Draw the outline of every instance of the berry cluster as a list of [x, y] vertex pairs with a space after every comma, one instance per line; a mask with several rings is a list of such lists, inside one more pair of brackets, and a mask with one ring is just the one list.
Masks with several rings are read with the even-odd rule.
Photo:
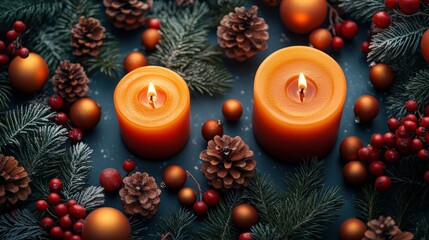
[[[108, 192], [116, 192], [122, 185], [122, 180], [123, 180], [119, 171], [113, 168], [106, 168], [100, 173], [99, 178], [100, 185]], [[127, 159], [123, 162], [122, 167], [126, 173], [127, 171], [127, 176], [132, 172], [134, 171], [136, 167], [136, 163], [131, 159]]]
[[19, 56], [22, 58], [28, 57], [30, 51], [26, 47], [22, 46], [20, 38], [25, 31], [26, 30], [26, 26], [24, 22], [18, 20], [13, 23], [13, 28], [8, 31], [5, 36], [5, 41], [0, 40], [0, 66], [8, 64], [14, 57]]
[[61, 199], [60, 192], [63, 187], [63, 183], [59, 178], [54, 178], [49, 181], [49, 186], [50, 192], [46, 200], [38, 200], [35, 204], [37, 211], [43, 212], [44, 216], [40, 224], [42, 229], [49, 232], [51, 239], [78, 240], [82, 239], [81, 233], [85, 222], [84, 219], [86, 215], [86, 209], [74, 200], [65, 201]]

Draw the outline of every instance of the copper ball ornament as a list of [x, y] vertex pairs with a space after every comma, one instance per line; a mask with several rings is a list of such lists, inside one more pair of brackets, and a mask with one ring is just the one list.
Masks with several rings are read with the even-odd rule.
[[392, 69], [389, 65], [383, 63], [380, 63], [376, 64], [370, 68], [369, 77], [371, 82], [376, 89], [381, 90], [385, 90], [392, 86], [394, 78], [394, 73]]
[[248, 204], [239, 204], [232, 209], [231, 218], [234, 225], [241, 229], [246, 230], [250, 229], [253, 225], [257, 224], [259, 219], [259, 216], [256, 209], [252, 206]]
[[103, 207], [95, 210], [88, 215], [86, 219], [83, 227], [82, 234], [84, 240], [130, 240], [131, 230], [127, 217], [118, 210], [110, 207]]
[[8, 73], [9, 78], [11, 86], [18, 91], [27, 94], [33, 94], [41, 90], [44, 86], [48, 79], [49, 75], [49, 69], [47, 64], [43, 58], [39, 55], [35, 53], [30, 53], [27, 58], [15, 57], [11, 62], [9, 66]]
[[332, 43], [332, 35], [329, 30], [322, 28], [320, 28], [315, 30], [310, 34], [309, 39], [309, 41], [313, 47], [322, 51], [326, 52], [330, 47]]
[[231, 122], [235, 122], [239, 120], [242, 114], [243, 110], [243, 108], [241, 102], [236, 99], [229, 99], [223, 103], [222, 108], [222, 112], [226, 120]]
[[161, 34], [160, 34], [159, 30], [151, 28], [147, 29], [142, 33], [141, 38], [142, 45], [145, 50], [151, 51], [155, 50], [157, 45], [161, 38]]
[[186, 171], [181, 167], [177, 165], [169, 165], [164, 171], [162, 177], [163, 183], [164, 181], [165, 186], [171, 189], [178, 189], [182, 187], [185, 184], [186, 180]]
[[70, 118], [74, 126], [82, 130], [89, 130], [95, 127], [99, 121], [101, 117], [101, 108], [99, 104], [90, 98], [82, 98], [73, 103], [70, 109]]
[[420, 43], [420, 47], [422, 55], [426, 62], [429, 63], [429, 29], [424, 32], [424, 33]]
[[346, 182], [351, 185], [358, 186], [364, 183], [367, 177], [367, 171], [364, 165], [359, 161], [351, 161], [344, 166], [343, 171], [343, 177]]
[[378, 114], [379, 110], [379, 105], [377, 99], [372, 96], [368, 95], [363, 95], [356, 100], [354, 106], [354, 111], [356, 118], [357, 122], [370, 122], [375, 119]]
[[358, 153], [359, 149], [363, 147], [363, 143], [362, 142], [358, 137], [354, 136], [349, 136], [342, 140], [341, 144], [340, 145], [339, 151], [341, 158], [347, 162], [358, 160]]
[[209, 119], [203, 124], [202, 128], [201, 132], [202, 131], [203, 138], [207, 141], [209, 141], [213, 139], [216, 135], [222, 136], [223, 134], [223, 122], [220, 120], [213, 119]]
[[326, 0], [283, 0], [280, 4], [280, 16], [283, 23], [288, 29], [296, 33], [302, 34], [307, 33], [315, 29], [321, 25], [324, 21], [327, 15], [327, 5]]
[[342, 240], [360, 240], [364, 238], [365, 231], [367, 230], [367, 227], [365, 223], [360, 220], [356, 218], [350, 218], [348, 219], [342, 223], [339, 229], [339, 239]]
[[196, 199], [196, 193], [194, 189], [189, 187], [184, 187], [186, 188], [182, 188], [178, 193], [178, 195], [177, 197], [180, 204], [187, 207], [191, 206], [195, 203]]
[[134, 51], [127, 54], [123, 61], [123, 66], [125, 73], [128, 73], [138, 68], [143, 67], [147, 65], [147, 60], [144, 54], [140, 52], [136, 51]]

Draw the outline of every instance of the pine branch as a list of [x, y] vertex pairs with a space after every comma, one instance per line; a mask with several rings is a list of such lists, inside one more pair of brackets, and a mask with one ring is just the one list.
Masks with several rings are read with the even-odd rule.
[[[192, 223], [195, 221], [196, 217], [193, 213], [186, 209], [181, 208], [179, 211], [174, 212], [170, 212], [168, 216], [161, 218], [161, 223], [158, 227], [158, 229], [156, 234], [157, 238], [161, 239], [170, 240], [186, 240], [191, 238], [192, 232]], [[167, 236], [167, 238], [162, 238]]]
[[19, 210], [11, 214], [4, 214], [0, 215], [0, 239], [9, 240], [18, 240], [41, 239], [48, 239], [48, 234], [39, 227], [40, 223], [36, 216], [27, 209]]
[[64, 179], [65, 186], [63, 192], [66, 197], [73, 195], [81, 191], [86, 187], [86, 183], [91, 171], [92, 167], [91, 155], [93, 151], [87, 144], [79, 143], [71, 147], [68, 159], [63, 163], [62, 169], [62, 174], [64, 175], [60, 178]]
[[371, 22], [372, 20], [373, 15], [377, 12], [383, 10], [385, 10], [384, 0], [358, 0], [360, 1], [352, 0], [339, 0], [339, 7], [343, 9], [344, 11], [348, 13], [354, 18], [362, 21]]
[[280, 194], [278, 189], [273, 182], [268, 179], [269, 175], [262, 175], [257, 174], [247, 188], [249, 190], [249, 194], [250, 200], [253, 206], [258, 210], [259, 216], [261, 220], [260, 221], [265, 223], [270, 221], [271, 216], [275, 210], [274, 206], [278, 204], [280, 198]]
[[74, 199], [75, 200], [89, 211], [93, 210], [94, 209], [103, 205], [105, 200], [104, 191], [103, 187], [89, 186], [81, 191], [70, 196], [70, 199]]
[[245, 4], [245, 0], [216, 0], [214, 1], [208, 1], [209, 9], [211, 10], [212, 22], [211, 26], [216, 27], [220, 24], [221, 19], [226, 15], [231, 12], [233, 12], [236, 7], [240, 7], [244, 5]]
[[394, 206], [393, 210], [392, 215], [396, 222], [398, 227], [402, 230], [408, 230], [412, 228], [415, 224], [416, 220], [415, 216], [417, 208], [420, 203], [421, 199], [418, 192], [416, 193], [414, 190], [403, 188], [399, 191], [396, 191], [394, 197]]
[[382, 212], [382, 207], [381, 198], [379, 193], [373, 185], [364, 185], [360, 190], [355, 198], [355, 208], [357, 213], [356, 217], [364, 221], [364, 222], [368, 222], [371, 220], [379, 217], [383, 211]]
[[260, 223], [259, 223], [251, 228], [251, 233], [254, 238], [260, 240], [280, 240], [284, 239], [282, 236], [282, 234], [278, 232], [278, 230], [274, 227], [269, 226], [267, 225], [263, 225]]
[[423, 239], [421, 240], [427, 239], [427, 238], [429, 235], [429, 220], [427, 217], [423, 217], [417, 224], [416, 232], [415, 237], [415, 239]]
[[11, 99], [12, 94], [11, 92], [12, 90], [9, 83], [6, 72], [0, 72], [0, 111], [1, 111], [7, 108], [9, 103]]
[[144, 225], [142, 219], [137, 217], [131, 217], [129, 220], [130, 225], [131, 229], [131, 240], [142, 240], [144, 239], [143, 234], [142, 236], [143, 231], [147, 229], [147, 227], [144, 227]]

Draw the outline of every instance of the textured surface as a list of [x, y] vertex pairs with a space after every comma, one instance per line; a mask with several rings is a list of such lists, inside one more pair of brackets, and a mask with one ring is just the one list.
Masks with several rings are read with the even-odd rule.
[[[221, 108], [224, 101], [229, 98], [236, 98], [243, 103], [243, 116], [237, 124], [226, 123], [224, 127], [224, 133], [233, 136], [240, 135], [255, 153], [255, 158], [258, 162], [257, 171], [269, 173], [278, 185], [283, 187], [284, 174], [294, 167], [271, 158], [264, 153], [255, 141], [252, 130], [251, 118], [252, 112], [253, 80], [257, 67], [269, 54], [281, 48], [293, 45], [308, 45], [307, 35], [301, 35], [293, 34], [283, 27], [277, 9], [264, 6], [261, 1], [248, 1], [255, 2], [260, 6], [259, 15], [265, 18], [270, 27], [269, 31], [270, 37], [268, 50], [260, 53], [255, 57], [243, 63], [227, 60], [226, 65], [235, 78], [234, 87], [224, 95], [216, 98], [200, 97], [191, 99], [191, 136], [185, 149], [175, 157], [162, 161], [153, 161], [137, 158], [122, 145], [113, 103], [113, 91], [119, 79], [109, 79], [105, 77], [94, 77], [90, 85], [92, 97], [101, 103], [103, 114], [99, 124], [85, 139], [95, 151], [93, 155], [94, 169], [90, 180], [92, 184], [98, 184], [98, 175], [101, 170], [108, 167], [121, 168], [122, 161], [127, 158], [132, 158], [136, 161], [139, 171], [148, 171], [159, 183], [164, 168], [170, 164], [178, 164], [193, 173], [203, 186], [207, 190], [203, 175], [198, 170], [200, 165], [199, 154], [207, 145], [201, 135], [201, 126], [208, 118], [223, 119]], [[354, 190], [344, 185], [341, 174], [342, 168], [338, 152], [338, 146], [343, 138], [350, 135], [355, 135], [361, 138], [367, 144], [372, 133], [386, 130], [386, 117], [384, 111], [384, 99], [376, 93], [369, 81], [368, 74], [368, 66], [359, 48], [359, 43], [366, 38], [366, 26], [362, 26], [359, 36], [353, 41], [347, 41], [341, 52], [337, 54], [331, 54], [339, 63], [343, 69], [347, 78], [348, 88], [346, 101], [339, 133], [336, 145], [332, 151], [326, 158], [326, 173], [325, 181], [327, 185], [342, 185], [341, 194], [346, 198], [346, 204], [342, 211], [342, 216], [332, 227], [329, 234], [323, 239], [337, 239], [337, 229], [341, 222], [354, 215], [353, 204], [353, 198]], [[382, 107], [378, 116], [372, 124], [366, 125], [356, 124], [354, 120], [353, 107], [354, 101], [362, 94], [369, 94], [377, 96]], [[169, 209], [177, 209], [179, 205], [176, 198], [176, 192], [163, 190], [159, 212], [151, 221], [144, 224], [149, 228], [144, 235], [149, 236], [154, 232], [160, 217], [166, 215]], [[128, 33], [112, 30], [111, 26], [107, 26], [120, 41], [120, 51], [123, 56], [129, 52], [140, 47], [140, 31]], [[122, 209], [118, 195], [108, 195], [106, 205]], [[196, 187], [188, 180], [186, 186]], [[215, 42], [214, 31], [211, 36]]]

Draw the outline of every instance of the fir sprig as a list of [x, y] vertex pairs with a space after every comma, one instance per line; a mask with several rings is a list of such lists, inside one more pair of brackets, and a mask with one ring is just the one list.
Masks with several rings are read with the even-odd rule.
[[416, 233], [415, 235], [416, 239], [427, 239], [427, 238], [429, 235], [429, 220], [427, 217], [423, 217], [417, 224]]
[[105, 200], [104, 191], [103, 187], [97, 186], [90, 186], [85, 188], [79, 192], [72, 194], [69, 199], [73, 199], [75, 200], [89, 211], [93, 210], [103, 205]]
[[257, 174], [248, 187], [249, 193], [249, 199], [252, 204], [258, 211], [260, 217], [263, 222], [269, 222], [274, 210], [273, 206], [277, 205], [281, 196], [279, 189], [275, 186], [273, 182], [268, 180], [268, 175], [262, 175]]
[[356, 217], [364, 221], [364, 222], [368, 222], [371, 220], [379, 217], [383, 211], [382, 210], [381, 198], [380, 194], [373, 185], [364, 185], [359, 191], [355, 198], [355, 208], [357, 213]]
[[142, 219], [138, 217], [133, 216], [129, 218], [129, 221], [131, 229], [131, 236], [130, 240], [144, 240], [143, 233], [143, 231], [147, 229], [147, 227], [144, 227], [144, 225]]
[[40, 226], [40, 222], [34, 214], [27, 209], [18, 210], [14, 213], [0, 214], [0, 239], [9, 240], [17, 240], [40, 239], [47, 239], [48, 237], [47, 232], [43, 231]]
[[236, 7], [240, 7], [244, 5], [245, 1], [246, 0], [215, 0], [213, 1], [208, 1], [209, 7], [211, 12], [212, 22], [211, 26], [216, 27], [220, 24], [221, 19], [226, 15], [231, 12], [233, 12]]
[[7, 108], [12, 96], [11, 89], [7, 76], [6, 72], [0, 72], [0, 111], [1, 111]]
[[196, 218], [196, 217], [193, 213], [186, 209], [181, 208], [179, 211], [174, 212], [170, 212], [168, 216], [161, 218], [161, 223], [158, 227], [157, 234], [156, 232], [157, 238], [161, 239], [166, 238], [164, 239], [179, 240], [186, 240], [191, 237], [192, 229], [192, 224]]
[[345, 12], [349, 13], [352, 17], [359, 20], [368, 22], [372, 21], [372, 18], [375, 13], [382, 10], [385, 10], [384, 0], [358, 0], [360, 1], [352, 0], [339, 0], [339, 7], [345, 10]]

